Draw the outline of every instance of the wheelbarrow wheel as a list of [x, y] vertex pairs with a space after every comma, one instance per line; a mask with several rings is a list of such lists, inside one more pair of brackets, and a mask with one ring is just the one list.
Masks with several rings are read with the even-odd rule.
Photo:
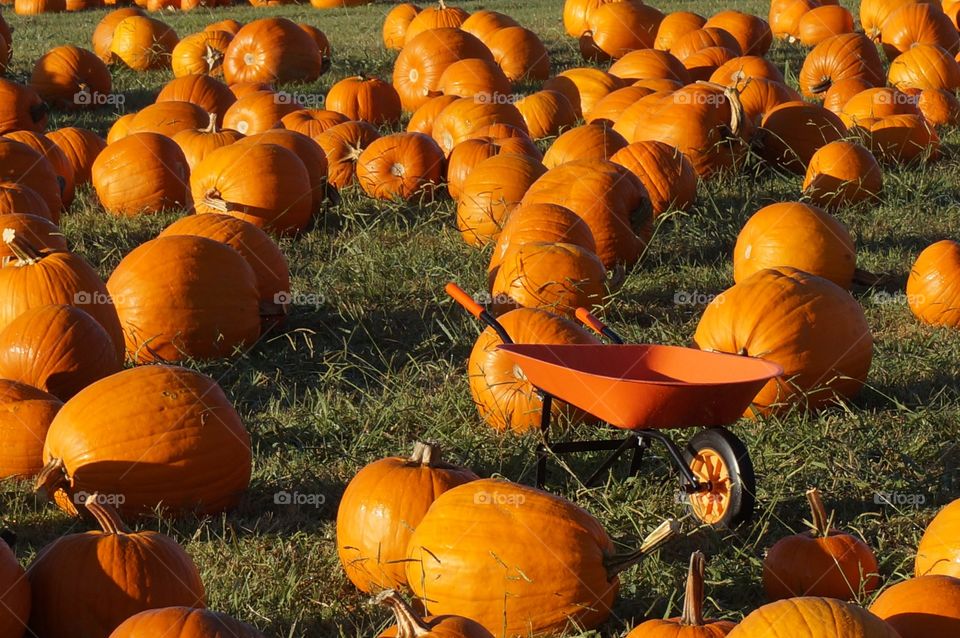
[[684, 456], [687, 463], [699, 481], [706, 485], [706, 489], [688, 495], [688, 504], [694, 516], [705, 523], [721, 528], [733, 528], [752, 519], [755, 502], [756, 479], [747, 448], [737, 436], [725, 428], [718, 427], [704, 430], [696, 434], [687, 445]]

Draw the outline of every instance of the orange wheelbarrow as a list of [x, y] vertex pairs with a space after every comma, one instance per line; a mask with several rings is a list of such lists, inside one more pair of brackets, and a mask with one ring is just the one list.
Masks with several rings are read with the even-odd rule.
[[[628, 344], [587, 310], [580, 307], [575, 315], [580, 321], [613, 343], [596, 345], [557, 345], [515, 344], [495, 317], [452, 282], [445, 287], [448, 294], [473, 315], [493, 328], [504, 343], [497, 347], [509, 354], [542, 398], [541, 429], [542, 441], [538, 446], [536, 486], [544, 489], [549, 456], [610, 450], [610, 454], [583, 483], [594, 486], [621, 457], [631, 453], [630, 475], [638, 474], [644, 454], [655, 443], [663, 446], [680, 480], [681, 489], [694, 516], [702, 522], [719, 527], [733, 527], [750, 519], [754, 510], [756, 479], [745, 443], [723, 426], [736, 422], [765, 383], [783, 372], [780, 366], [760, 359], [666, 345]], [[626, 438], [552, 442], [549, 430], [553, 398], [567, 402], [619, 429], [631, 432]], [[683, 449], [661, 430], [701, 427]]]

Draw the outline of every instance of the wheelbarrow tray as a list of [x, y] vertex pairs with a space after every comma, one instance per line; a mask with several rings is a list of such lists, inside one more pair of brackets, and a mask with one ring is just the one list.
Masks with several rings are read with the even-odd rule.
[[720, 426], [730, 424], [738, 419], [768, 380], [783, 373], [780, 366], [758, 358], [702, 351], [690, 348], [650, 344], [590, 345], [503, 344], [498, 347], [507, 353], [534, 386], [617, 427], [630, 430]]

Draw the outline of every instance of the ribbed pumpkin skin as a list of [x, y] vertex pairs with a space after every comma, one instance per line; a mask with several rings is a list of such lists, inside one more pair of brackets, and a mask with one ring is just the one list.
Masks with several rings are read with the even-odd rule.
[[549, 78], [551, 67], [549, 54], [543, 43], [534, 32], [519, 26], [512, 26], [496, 30], [489, 35], [484, 42], [491, 52], [496, 62], [511, 82], [529, 81], [534, 82], [543, 82]]
[[364, 150], [380, 137], [377, 129], [367, 122], [357, 121], [351, 121], [333, 126], [317, 136], [316, 140], [325, 153], [328, 163], [328, 183], [338, 188], [342, 188], [355, 182], [357, 161]]
[[687, 33], [705, 27], [706, 19], [698, 14], [687, 11], [675, 11], [664, 16], [658, 27], [653, 49], [663, 51], [667, 51], [682, 37]]
[[775, 107], [763, 118], [761, 126], [754, 138], [762, 158], [773, 166], [782, 168], [801, 175], [805, 172], [815, 152], [827, 144], [841, 139], [846, 131], [844, 124], [837, 115], [817, 105], [798, 102], [789, 102]]
[[503, 154], [484, 160], [476, 165], [464, 183], [457, 209], [457, 226], [466, 242], [472, 246], [480, 248], [495, 240], [499, 233], [503, 220], [511, 206], [518, 204], [532, 184], [547, 171], [540, 161], [525, 155], [513, 154]]
[[58, 179], [57, 187], [60, 187], [63, 207], [67, 210], [72, 202], [75, 194], [75, 185], [73, 169], [65, 154], [51, 141], [43, 134], [31, 131], [23, 130], [7, 133], [4, 137], [24, 144], [31, 147], [49, 161]]
[[673, 146], [656, 141], [640, 141], [629, 145], [613, 154], [609, 160], [626, 168], [640, 180], [645, 189], [655, 215], [661, 214], [671, 209], [688, 210], [696, 198], [698, 178], [691, 162]]
[[125, 501], [117, 508], [126, 515], [141, 515], [161, 504], [175, 513], [197, 510], [203, 513], [218, 513], [235, 506], [249, 485], [251, 469], [250, 437], [233, 406], [212, 378], [177, 366], [143, 366], [116, 373], [86, 388], [65, 404], [51, 425], [44, 448], [44, 461], [62, 459], [67, 482], [56, 493], [58, 505], [75, 515], [68, 506], [77, 492], [125, 495]]
[[92, 166], [97, 157], [106, 147], [106, 142], [95, 133], [90, 130], [72, 127], [67, 127], [46, 133], [47, 138], [59, 147], [74, 170], [74, 179], [77, 186], [91, 181]]
[[732, 35], [737, 41], [744, 55], [757, 56], [765, 56], [772, 43], [773, 38], [770, 25], [760, 17], [751, 14], [733, 10], [724, 10], [713, 15], [705, 22], [704, 27], [713, 27], [723, 29]]
[[332, 111], [320, 109], [312, 110], [303, 109], [289, 113], [281, 118], [281, 122], [284, 128], [301, 133], [317, 141], [322, 133], [336, 125], [350, 121], [345, 115]]
[[51, 213], [51, 221], [58, 222], [62, 204], [58, 179], [52, 164], [41, 154], [26, 144], [6, 138], [0, 138], [0, 180], [12, 182], [31, 188], [42, 197]]
[[413, 20], [421, 10], [418, 6], [411, 3], [403, 3], [396, 6], [388, 12], [384, 19], [382, 30], [382, 36], [384, 45], [387, 49], [400, 51], [405, 43], [405, 38], [407, 30]]
[[956, 636], [960, 630], [960, 579], [944, 575], [929, 575], [903, 581], [884, 591], [870, 607], [870, 612], [887, 621], [899, 634], [900, 638], [924, 638], [938, 636]]
[[[259, 298], [256, 275], [243, 257], [227, 245], [211, 239], [188, 235], [165, 236], [146, 242], [126, 255], [106, 282], [124, 330], [128, 358], [135, 362], [178, 361], [186, 358], [205, 359], [227, 357], [253, 344], [259, 336]], [[163, 264], [164, 278], [157, 277], [156, 272]]]
[[397, 200], [409, 200], [419, 196], [433, 198], [434, 190], [442, 183], [444, 163], [443, 152], [433, 139], [424, 134], [404, 132], [385, 136], [373, 141], [357, 158], [356, 179], [366, 194], [376, 199]]
[[542, 87], [546, 90], [554, 90], [562, 93], [568, 98], [578, 117], [588, 115], [595, 104], [601, 99], [616, 89], [622, 88], [623, 82], [620, 78], [610, 73], [597, 69], [587, 67], [568, 69], [547, 81]]
[[960, 38], [955, 27], [939, 5], [934, 5], [922, 2], [905, 4], [891, 14], [881, 26], [881, 41], [888, 59], [892, 60], [901, 54], [908, 51], [915, 44], [928, 44], [940, 46], [952, 55], [956, 55], [960, 49]]
[[404, 559], [412, 533], [437, 497], [452, 488], [479, 478], [471, 470], [442, 462], [436, 449], [429, 451], [434, 458], [425, 458], [417, 453], [427, 447], [417, 443], [413, 458], [393, 457], [378, 460], [365, 466], [350, 480], [341, 499], [336, 520], [336, 534], [338, 555], [348, 577], [358, 589], [366, 593], [407, 586]]
[[[6, 181], [0, 183], [0, 216], [4, 216], [3, 224], [10, 222], [9, 216], [17, 216], [40, 217], [55, 227], [59, 219], [59, 213], [53, 216], [46, 202], [34, 189], [16, 182]], [[4, 246], [0, 246], [0, 255], [12, 254]]]
[[40, 97], [31, 87], [20, 85], [14, 82], [0, 78], [0, 135], [18, 130], [29, 130], [40, 133], [44, 130], [48, 121], [48, 115]]
[[797, 202], [783, 202], [763, 207], [749, 219], [739, 234], [734, 251], [734, 280], [739, 283], [760, 270], [782, 266], [788, 266], [829, 280], [846, 290], [850, 288], [856, 266], [856, 252], [853, 240], [846, 226], [817, 207]]
[[223, 76], [222, 64], [224, 55], [233, 37], [232, 33], [216, 30], [196, 33], [183, 38], [172, 51], [172, 68], [175, 77], [179, 77], [196, 74], [206, 74], [214, 76]]
[[[526, 377], [520, 375], [512, 359], [496, 348], [503, 343], [498, 335], [489, 327], [483, 331], [474, 344], [468, 363], [468, 376], [473, 399], [482, 419], [493, 428], [500, 431], [524, 432], [540, 427], [541, 400]], [[543, 310], [520, 308], [501, 315], [498, 319], [515, 343], [563, 344], [567, 343], [598, 344], [599, 340], [573, 322]], [[554, 417], [571, 412], [562, 402], [555, 400], [552, 405]], [[579, 413], [573, 412], [575, 416], [583, 417]]]
[[874, 615], [858, 606], [829, 598], [805, 597], [778, 601], [761, 607], [750, 614], [728, 634], [728, 638], [901, 638], [891, 626]]
[[[93, 94], [108, 95], [111, 91], [111, 76], [104, 63], [93, 52], [74, 46], [58, 46], [48, 51], [35, 63], [31, 77], [30, 84], [44, 100], [63, 108], [76, 108], [84, 105], [77, 97], [83, 89]], [[93, 105], [92, 99], [88, 104]]]
[[165, 638], [264, 638], [264, 635], [249, 625], [240, 622], [224, 614], [204, 609], [185, 607], [165, 607], [141, 612], [127, 619], [111, 633], [109, 638], [154, 638], [159, 635]]
[[872, 594], [880, 585], [878, 562], [871, 549], [862, 541], [849, 534], [833, 530], [825, 537], [813, 537], [809, 534], [800, 534], [783, 538], [770, 549], [764, 561], [763, 584], [769, 600], [787, 599], [798, 596], [820, 596], [842, 600], [852, 600], [862, 594]]
[[179, 39], [175, 31], [163, 22], [141, 15], [135, 15], [124, 19], [116, 25], [110, 45], [110, 52], [113, 58], [120, 61], [133, 70], [140, 71], [169, 67], [171, 54]]
[[110, 337], [99, 323], [84, 311], [72, 306], [49, 305], [29, 309], [12, 321], [0, 333], [0, 377], [24, 383], [50, 393], [62, 400], [66, 401], [86, 386], [121, 369], [122, 362]]
[[482, 9], [472, 13], [460, 26], [460, 29], [473, 35], [484, 42], [495, 32], [503, 28], [521, 25], [512, 17], [500, 12]]
[[287, 261], [277, 244], [264, 232], [254, 225], [226, 214], [211, 213], [207, 214], [186, 216], [174, 222], [160, 233], [158, 237], [181, 235], [190, 235], [208, 238], [228, 245], [241, 255], [247, 262], [255, 273], [261, 306], [275, 304], [279, 294], [290, 292], [290, 279]]
[[550, 146], [544, 156], [543, 163], [548, 168], [553, 168], [569, 161], [580, 160], [607, 160], [618, 151], [626, 146], [627, 142], [620, 134], [601, 124], [586, 124], [569, 130], [561, 134]]
[[[43, 443], [51, 422], [63, 404], [54, 396], [30, 386], [5, 379], [0, 379], [0, 437], [5, 443], [0, 449], [0, 478], [32, 478], [43, 468], [42, 455]], [[10, 610], [0, 603], [0, 630], [9, 629]], [[5, 602], [4, 570], [0, 556], [0, 602]], [[1, 553], [6, 547], [0, 547]]]
[[456, 145], [471, 137], [483, 135], [482, 131], [485, 127], [495, 124], [506, 124], [517, 128], [527, 134], [527, 126], [523, 116], [515, 105], [506, 103], [491, 103], [484, 100], [469, 98], [461, 98], [446, 106], [434, 119], [431, 135], [446, 155], [450, 153]]
[[326, 97], [325, 107], [345, 115], [351, 120], [365, 120], [375, 125], [398, 122], [402, 111], [399, 96], [393, 87], [379, 79], [361, 76], [355, 76], [344, 79], [332, 86]]
[[432, 97], [439, 95], [440, 79], [447, 67], [459, 60], [470, 58], [479, 58], [494, 61], [493, 56], [488, 48], [478, 39], [472, 35], [454, 28], [447, 27], [424, 31], [406, 43], [396, 60], [392, 78], [392, 82], [400, 97], [403, 109], [413, 112], [424, 104]]
[[551, 242], [573, 244], [581, 247], [592, 253], [596, 254], [596, 244], [591, 231], [585, 222], [570, 210], [562, 206], [551, 204], [530, 204], [523, 206], [515, 207], [508, 215], [496, 242], [488, 269], [491, 285], [503, 257], [510, 248], [531, 242]]
[[273, 144], [286, 149], [298, 157], [308, 173], [309, 190], [314, 211], [319, 211], [326, 196], [326, 178], [328, 171], [328, 165], [326, 157], [321, 147], [313, 139], [295, 131], [290, 131], [280, 128], [275, 128], [259, 134], [249, 136], [237, 142], [239, 147], [266, 144]]
[[945, 506], [928, 525], [919, 545], [915, 562], [915, 576], [932, 575], [944, 575], [956, 577], [960, 577], [960, 534], [956, 533], [960, 525], [960, 498]]
[[[408, 549], [407, 578], [414, 593], [426, 602], [427, 612], [434, 615], [454, 613], [476, 620], [497, 637], [559, 632], [574, 624], [593, 629], [608, 617], [619, 587], [619, 578], [609, 578], [603, 560], [614, 551], [613, 543], [600, 524], [590, 514], [566, 500], [532, 488], [500, 480], [481, 479], [447, 491], [436, 500], [414, 532]], [[510, 534], [490, 533], [508, 527]], [[543, 547], [543, 552], [530, 551], [534, 547]]]
[[647, 208], [649, 204], [643, 184], [634, 175], [620, 165], [607, 161], [573, 161], [549, 170], [532, 185], [522, 200], [522, 204], [555, 204], [567, 207], [583, 219], [588, 224], [596, 242], [597, 253], [606, 268], [612, 268], [616, 263], [632, 264], [636, 262], [650, 237], [651, 217]]
[[0, 633], [6, 638], [22, 638], [26, 629], [26, 624], [30, 614], [31, 597], [29, 583], [24, 576], [24, 572], [12, 550], [3, 542], [0, 551]]
[[[66, 239], [61, 230], [48, 219], [37, 215], [18, 213], [5, 213], [0, 216], [0, 229], [12, 228], [18, 236], [25, 238], [31, 245], [40, 250], [67, 251]], [[0, 259], [14, 256], [13, 252], [8, 245], [0, 243]], [[4, 185], [0, 184], [0, 193]]]
[[907, 88], [956, 90], [960, 85], [960, 64], [942, 48], [936, 45], [916, 44], [900, 55], [891, 63], [888, 75], [888, 80], [890, 84], [902, 90]]
[[290, 151], [274, 144], [260, 144], [243, 147], [227, 146], [211, 152], [196, 168], [189, 179], [197, 213], [223, 212], [204, 203], [204, 197], [215, 196], [227, 203], [228, 214], [249, 222], [265, 230], [282, 234], [293, 234], [306, 228], [311, 218], [313, 203], [308, 172], [300, 159]]
[[[156, 213], [164, 210], [188, 207], [190, 202], [189, 189], [189, 167], [179, 146], [165, 135], [151, 132], [142, 132], [129, 135], [109, 145], [99, 154], [92, 167], [92, 181], [101, 202], [108, 211], [116, 215], [127, 216]], [[128, 170], [130, 165], [136, 165], [138, 169], [135, 173]]]
[[171, 138], [178, 145], [183, 153], [191, 173], [204, 158], [215, 150], [239, 141], [245, 137], [241, 133], [229, 129], [213, 130], [209, 127], [203, 129], [189, 129], [178, 132]]
[[143, 10], [138, 7], [123, 7], [112, 11], [105, 15], [103, 19], [99, 22], [92, 35], [92, 47], [95, 54], [103, 61], [108, 64], [115, 61], [110, 49], [116, 26], [127, 17], [144, 15]]
[[816, 205], [828, 208], [837, 208], [866, 201], [876, 201], [883, 188], [883, 180], [881, 168], [869, 150], [858, 143], [840, 140], [821, 147], [811, 158], [803, 184], [803, 191]]
[[830, 403], [836, 397], [851, 397], [858, 393], [865, 381], [872, 361], [873, 339], [859, 303], [846, 291], [825, 279], [790, 268], [784, 267], [759, 271], [721, 294], [708, 305], [702, 316], [694, 337], [696, 345], [704, 350], [761, 357], [782, 366], [785, 374], [768, 382], [754, 399], [754, 409], [764, 412], [781, 411], [796, 403], [815, 409]]
[[[203, 111], [197, 123], [199, 128], [206, 121], [210, 114], [216, 114], [218, 118], [223, 119], [228, 109], [236, 101], [236, 97], [224, 83], [208, 75], [198, 74], [179, 76], [163, 86], [156, 99], [157, 105], [167, 102], [187, 102], [197, 106]], [[181, 129], [190, 128], [185, 125], [181, 125]]]
[[925, 324], [953, 327], [960, 327], [960, 244], [951, 240], [941, 240], [924, 249], [913, 264], [906, 286], [907, 300], [914, 315]]
[[106, 287], [95, 270], [79, 255], [65, 251], [48, 254], [35, 264], [21, 267], [10, 266], [0, 269], [0, 296], [4, 301], [0, 306], [0, 330], [4, 329], [21, 314], [31, 308], [52, 304], [74, 305], [83, 309], [96, 319], [111, 337], [118, 352], [122, 351], [123, 336], [117, 314]]
[[801, 91], [806, 98], [821, 98], [832, 84], [844, 79], [861, 78], [873, 86], [882, 86], [884, 82], [882, 63], [873, 43], [864, 34], [841, 34], [825, 39], [806, 56], [798, 78]]
[[177, 605], [204, 607], [205, 591], [198, 571], [189, 555], [171, 538], [153, 531], [134, 532], [104, 530], [62, 536], [42, 549], [27, 571], [33, 598], [29, 627], [40, 638], [59, 638], [67, 635], [88, 638], [107, 637], [124, 619], [147, 609]]
[[238, 82], [255, 82], [284, 83], [297, 81], [310, 82], [315, 80], [322, 74], [322, 58], [318, 47], [312, 38], [293, 22], [285, 18], [265, 18], [248, 23], [242, 27], [232, 40], [226, 50], [223, 63], [224, 78], [229, 85]]
[[272, 91], [256, 90], [241, 96], [226, 111], [223, 118], [223, 124], [224, 128], [235, 130], [245, 135], [252, 135], [262, 133], [274, 128], [282, 127], [282, 119], [291, 113], [301, 110], [300, 106]]

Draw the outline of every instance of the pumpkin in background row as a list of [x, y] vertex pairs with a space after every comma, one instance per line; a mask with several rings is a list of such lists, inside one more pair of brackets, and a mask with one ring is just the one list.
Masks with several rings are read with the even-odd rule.
[[491, 10], [481, 9], [471, 14], [463, 23], [460, 27], [460, 29], [473, 35], [485, 43], [490, 36], [495, 32], [503, 28], [519, 26], [521, 25], [513, 18], [503, 13]]
[[881, 168], [868, 149], [857, 143], [842, 140], [832, 142], [821, 147], [810, 160], [803, 184], [803, 192], [814, 204], [830, 209], [866, 202], [877, 202], [884, 186]]
[[551, 65], [548, 51], [535, 33], [520, 26], [513, 26], [499, 29], [490, 34], [484, 42], [492, 54], [494, 59], [511, 82], [533, 81], [542, 82], [549, 78]]
[[232, 34], [224, 31], [204, 31], [184, 37], [175, 47], [172, 52], [171, 66], [175, 77], [180, 77], [197, 74], [206, 74], [214, 76], [223, 76], [222, 64], [227, 49], [233, 38]]
[[95, 133], [86, 129], [68, 127], [48, 132], [45, 136], [60, 148], [73, 170], [75, 184], [79, 186], [91, 182], [92, 176], [92, 167], [97, 157], [106, 147], [106, 142]]
[[797, 202], [784, 202], [767, 206], [754, 213], [739, 233], [733, 256], [735, 282], [742, 282], [757, 272], [765, 269], [786, 266], [825, 278], [847, 290], [851, 287], [856, 267], [856, 251], [853, 240], [847, 228], [835, 218], [817, 207]]
[[[227, 86], [218, 80], [207, 75], [193, 74], [179, 77], [165, 84], [157, 96], [156, 103], [151, 107], [145, 108], [141, 113], [152, 107], [162, 108], [162, 104], [170, 102], [182, 102], [189, 103], [199, 108], [203, 113], [196, 113], [196, 118], [189, 116], [184, 118], [190, 124], [196, 123], [198, 128], [206, 123], [209, 114], [215, 114], [219, 118], [223, 118], [231, 106], [235, 103], [237, 99]], [[190, 127], [186, 124], [181, 124], [177, 127], [180, 131]]]
[[758, 271], [721, 294], [708, 305], [701, 318], [694, 337], [696, 345], [703, 350], [762, 357], [784, 368], [783, 375], [768, 382], [755, 398], [752, 409], [763, 413], [783, 411], [794, 405], [816, 409], [841, 399], [854, 397], [865, 383], [873, 356], [873, 339], [862, 309], [850, 293], [828, 280], [787, 267]]
[[424, 31], [437, 28], [459, 28], [465, 20], [469, 17], [469, 13], [457, 7], [447, 7], [444, 0], [438, 0], [437, 5], [428, 7], [418, 12], [408, 25], [405, 32], [404, 43], [408, 42]]
[[58, 638], [65, 635], [107, 636], [130, 616], [148, 609], [178, 605], [204, 607], [205, 591], [198, 571], [189, 554], [172, 539], [157, 532], [131, 532], [124, 524], [116, 510], [108, 504], [110, 495], [92, 493], [83, 504], [102, 529], [95, 531], [62, 536], [42, 549], [27, 571], [33, 599], [29, 628], [40, 638]]
[[402, 109], [399, 96], [392, 86], [375, 77], [355, 76], [346, 78], [333, 85], [327, 94], [324, 105], [327, 109], [344, 114], [349, 120], [364, 120], [376, 125], [395, 123], [400, 119]]
[[406, 33], [412, 21], [422, 9], [411, 3], [403, 3], [396, 6], [388, 12], [384, 19], [382, 30], [383, 41], [385, 48], [398, 51], [402, 49], [404, 45], [406, 37]]
[[805, 97], [820, 99], [834, 83], [851, 78], [858, 78], [873, 86], [881, 86], [885, 83], [882, 64], [874, 43], [862, 34], [842, 34], [827, 38], [815, 47], [805, 58], [798, 77], [800, 89]]
[[[75, 495], [97, 493], [124, 496], [117, 506], [125, 515], [139, 516], [161, 507], [176, 515], [188, 512], [217, 513], [234, 507], [250, 483], [251, 455], [249, 436], [236, 410], [212, 378], [177, 366], [153, 365], [127, 369], [88, 386], [62, 407], [50, 427], [44, 447], [45, 470], [37, 477], [37, 489], [43, 491], [67, 512], [76, 516]], [[122, 431], [115, 427], [118, 422], [126, 424]]]
[[282, 234], [293, 234], [304, 230], [310, 221], [313, 209], [313, 195], [310, 189], [310, 177], [302, 161], [292, 152], [275, 144], [257, 144], [245, 146], [231, 145], [213, 151], [202, 160], [190, 176], [190, 184], [197, 213], [217, 212], [229, 214], [271, 232]]
[[108, 96], [111, 91], [111, 75], [105, 65], [94, 53], [75, 46], [59, 46], [52, 49], [39, 58], [33, 68], [30, 83], [36, 92], [46, 101], [60, 108], [73, 108], [96, 107], [101, 105], [99, 99]]
[[[126, 255], [109, 278], [107, 285], [124, 331], [127, 355], [135, 363], [162, 361], [173, 362], [188, 358], [201, 360], [233, 356], [255, 343], [260, 334], [259, 297], [256, 275], [245, 259], [236, 251], [221, 242], [193, 235], [170, 235], [145, 242]], [[156, 277], [157, 269], [163, 267], [163, 278]]]
[[421, 618], [413, 608], [409, 605], [393, 590], [387, 590], [376, 597], [375, 601], [392, 608], [396, 621], [396, 625], [381, 633], [379, 638], [407, 638], [430, 637], [459, 638], [493, 638], [493, 634], [481, 625], [470, 619], [455, 615]]
[[519, 203], [532, 184], [547, 171], [540, 161], [526, 155], [508, 153], [489, 158], [477, 164], [466, 178], [458, 203], [456, 216], [457, 226], [467, 244], [479, 248], [495, 240], [510, 207]]
[[424, 134], [404, 132], [385, 136], [375, 140], [358, 156], [356, 167], [356, 179], [366, 194], [376, 199], [393, 200], [410, 200], [419, 196], [432, 199], [443, 178], [444, 155], [442, 150], [433, 139]]
[[830, 520], [816, 488], [807, 491], [807, 497], [812, 513], [812, 527], [808, 533], [794, 535], [781, 539], [769, 550], [764, 560], [763, 583], [767, 596], [771, 601], [802, 596], [819, 596], [844, 600], [854, 600], [873, 593], [879, 586], [878, 564], [873, 552], [863, 541], [851, 535], [829, 527]]
[[656, 141], [635, 142], [616, 152], [610, 159], [630, 171], [639, 179], [646, 191], [654, 215], [659, 215], [671, 210], [688, 210], [696, 200], [697, 176], [692, 164], [682, 153], [672, 146]]
[[123, 622], [110, 634], [109, 638], [152, 638], [159, 635], [165, 638], [264, 638], [264, 635], [249, 625], [240, 622], [227, 615], [204, 609], [180, 606], [147, 610], [134, 615]]
[[797, 41], [799, 37], [799, 23], [804, 14], [821, 5], [817, 0], [771, 0], [768, 19], [772, 33], [775, 37], [793, 42]]
[[[98, 197], [106, 210], [115, 215], [132, 216], [157, 213], [163, 210], [188, 207], [190, 200], [188, 187], [189, 167], [179, 146], [168, 137], [154, 132], [142, 132], [129, 135], [109, 145], [99, 154], [92, 167], [92, 182]], [[129, 166], [137, 166], [137, 171], [130, 171]]]
[[909, 50], [914, 44], [926, 44], [940, 46], [951, 55], [956, 55], [960, 49], [960, 37], [955, 26], [945, 14], [940, 6], [922, 2], [908, 2], [890, 14], [881, 26], [881, 42], [888, 59], [892, 60]]
[[66, 11], [66, 0], [15, 0], [14, 5], [15, 13], [19, 15], [35, 15], [53, 13], [58, 13]]
[[120, 61], [133, 70], [140, 71], [169, 67], [171, 54], [179, 39], [175, 31], [163, 22], [141, 15], [136, 15], [122, 19], [115, 27], [110, 44], [110, 52], [113, 58]]
[[798, 22], [798, 38], [803, 45], [809, 47], [815, 46], [824, 40], [835, 35], [854, 32], [854, 19], [852, 14], [845, 8], [838, 5], [827, 5], [817, 7], [805, 13]]
[[706, 561], [702, 552], [696, 551], [691, 556], [683, 605], [682, 617], [670, 619], [652, 619], [641, 624], [628, 633], [625, 638], [721, 638], [729, 633], [734, 627], [736, 623], [729, 621], [703, 619], [703, 610], [705, 567]]
[[944, 575], [928, 575], [906, 580], [883, 591], [870, 607], [870, 612], [883, 619], [895, 629], [901, 638], [926, 638], [936, 636], [956, 636], [960, 630], [960, 579]]
[[392, 79], [393, 85], [400, 97], [403, 108], [411, 112], [423, 105], [432, 97], [439, 95], [440, 79], [447, 68], [455, 62], [469, 58], [479, 58], [494, 61], [492, 53], [479, 39], [472, 35], [454, 28], [439, 28], [425, 31], [406, 43], [395, 61]]
[[4, 542], [0, 541], [0, 633], [6, 638], [22, 638], [26, 630], [26, 624], [29, 617], [31, 602], [31, 594], [28, 580], [24, 576], [24, 572], [11, 548]]
[[906, 287], [907, 300], [913, 314], [923, 323], [956, 328], [960, 326], [960, 244], [951, 240], [942, 240], [929, 246], [922, 251], [911, 268]]
[[[0, 432], [4, 445], [0, 450], [0, 478], [32, 478], [43, 469], [42, 453], [44, 440], [50, 425], [63, 403], [53, 395], [24, 384], [0, 378]], [[4, 594], [10, 585], [4, 579], [3, 556], [0, 556], [0, 629], [5, 637], [10, 627], [10, 612], [16, 609], [16, 605], [7, 603]], [[25, 620], [25, 616], [13, 614]]]
[[609, 2], [613, 2], [618, 0], [565, 0], [563, 8], [562, 17], [564, 28], [569, 36], [574, 38], [578, 38], [589, 28], [587, 25], [587, 17], [591, 10]]
[[31, 87], [21, 85], [0, 77], [0, 135], [19, 130], [26, 130], [41, 132], [45, 129], [48, 121], [48, 109], [39, 96]]
[[[618, 574], [640, 560], [646, 553], [674, 535], [673, 525], [663, 525], [641, 550], [631, 555], [615, 555], [613, 542], [598, 521], [581, 508], [560, 497], [529, 487], [497, 479], [481, 479], [456, 487], [442, 494], [433, 504], [410, 538], [406, 571], [409, 586], [431, 614], [459, 614], [473, 619], [498, 636], [553, 634], [575, 626], [587, 629], [595, 628], [608, 618], [619, 588]], [[530, 551], [535, 546], [545, 551]]]
[[[520, 433], [539, 428], [542, 402], [531, 383], [519, 372], [511, 358], [496, 348], [503, 342], [493, 329], [488, 327], [483, 331], [474, 344], [468, 363], [468, 377], [474, 402], [483, 420], [494, 429], [500, 431], [509, 430]], [[519, 308], [497, 317], [515, 343], [564, 344], [598, 344], [599, 340], [575, 323], [543, 310]], [[551, 404], [554, 418], [564, 413], [579, 421], [586, 418], [583, 413], [572, 409], [561, 401], [555, 400]]]
[[244, 25], [236, 34], [225, 51], [223, 63], [223, 75], [228, 84], [239, 82], [266, 82], [270, 83], [311, 82], [317, 79], [323, 71], [323, 60], [317, 43], [299, 26], [286, 18], [277, 17], [256, 20]]
[[758, 16], [734, 10], [725, 10], [712, 15], [703, 25], [704, 27], [721, 29], [729, 33], [737, 40], [743, 55], [756, 56], [765, 56], [773, 41], [773, 35], [769, 24]]
[[76, 307], [61, 305], [46, 305], [26, 310], [0, 331], [0, 377], [29, 385], [52, 394], [61, 400], [67, 400], [88, 385], [121, 369], [122, 360], [111, 338], [97, 321], [86, 312]]
[[941, 509], [927, 527], [919, 544], [915, 564], [915, 576], [932, 575], [936, 574], [960, 577], [960, 536], [955, 532], [960, 524], [960, 499], [952, 502]]
[[857, 605], [830, 598], [803, 597], [782, 600], [768, 604], [752, 612], [728, 634], [728, 638], [901, 638], [891, 625]]
[[437, 497], [447, 490], [478, 478], [471, 470], [444, 462], [438, 445], [417, 442], [414, 447], [412, 456], [385, 458], [366, 465], [348, 483], [337, 512], [336, 531], [337, 551], [347, 576], [359, 590], [369, 593], [388, 588], [401, 587], [407, 584], [404, 564], [408, 543], [412, 533]]

